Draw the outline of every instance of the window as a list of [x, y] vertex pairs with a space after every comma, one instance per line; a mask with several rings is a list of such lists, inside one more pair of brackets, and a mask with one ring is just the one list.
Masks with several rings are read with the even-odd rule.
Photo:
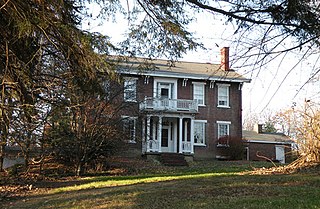
[[111, 91], [111, 85], [109, 80], [107, 80], [103, 82], [102, 85], [104, 92], [104, 99], [106, 100], [110, 100], [111, 94], [110, 95]]
[[231, 122], [227, 121], [219, 121], [217, 122], [218, 126], [218, 146], [229, 146], [229, 136], [230, 126]]
[[206, 122], [202, 121], [194, 121], [194, 144], [197, 145], [205, 145], [205, 128]]
[[135, 117], [131, 117], [123, 116], [123, 130], [126, 135], [128, 138], [127, 142], [128, 141], [130, 143], [136, 143], [136, 137], [135, 139], [136, 133], [136, 119]]
[[127, 101], [135, 102], [136, 100], [136, 89], [137, 79], [135, 78], [125, 78], [124, 85], [124, 100]]
[[229, 107], [229, 89], [230, 85], [228, 84], [219, 84], [217, 85], [218, 87], [218, 107]]
[[172, 93], [173, 85], [175, 84], [171, 83], [167, 83], [159, 82], [158, 85], [158, 90], [159, 92], [158, 97], [161, 99], [171, 99], [172, 97]]
[[193, 83], [193, 97], [196, 101], [197, 100], [198, 105], [205, 105], [205, 84], [201, 83]]
[[169, 99], [177, 99], [177, 79], [165, 78], [154, 78], [153, 85], [153, 96], [154, 98]]

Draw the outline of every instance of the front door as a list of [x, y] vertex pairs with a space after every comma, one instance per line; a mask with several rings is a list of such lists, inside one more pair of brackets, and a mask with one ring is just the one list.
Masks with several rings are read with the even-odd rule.
[[162, 126], [161, 144], [161, 151], [164, 152], [174, 152], [173, 140], [171, 136], [171, 127], [169, 126]]

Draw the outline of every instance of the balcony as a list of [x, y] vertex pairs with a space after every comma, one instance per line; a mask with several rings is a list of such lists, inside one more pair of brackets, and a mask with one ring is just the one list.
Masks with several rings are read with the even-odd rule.
[[198, 111], [198, 105], [196, 100], [173, 99], [163, 99], [150, 97], [146, 97], [144, 101], [140, 104], [140, 110], [147, 111], [145, 110], [153, 111], [157, 111], [176, 112], [182, 112], [197, 113]]

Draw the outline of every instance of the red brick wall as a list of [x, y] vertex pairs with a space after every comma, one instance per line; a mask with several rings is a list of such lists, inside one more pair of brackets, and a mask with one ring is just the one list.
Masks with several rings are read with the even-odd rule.
[[[249, 153], [249, 160], [258, 161], [266, 161], [268, 160], [266, 158], [270, 159], [270, 160], [274, 160], [276, 159], [276, 155], [275, 146], [278, 144], [264, 143], [248, 143]], [[285, 150], [286, 162], [288, 162], [291, 160], [289, 156], [291, 155], [291, 148], [289, 145], [285, 145]], [[260, 156], [264, 156], [262, 157], [258, 157]], [[263, 158], [263, 157], [267, 157], [265, 158]]]
[[[239, 90], [239, 83], [229, 83], [230, 85], [229, 95], [230, 99], [230, 108], [218, 108], [217, 105], [218, 90], [217, 85], [214, 85], [214, 88], [210, 88], [210, 84], [208, 81], [205, 86], [205, 107], [199, 107], [199, 113], [195, 117], [196, 120], [207, 120], [206, 133], [206, 147], [196, 146], [195, 149], [195, 158], [214, 158], [217, 151], [217, 147], [216, 147], [218, 135], [217, 134], [218, 127], [216, 121], [230, 121], [230, 136], [234, 138], [239, 138], [239, 141], [242, 137], [242, 122], [241, 113], [242, 109], [241, 98], [241, 90]], [[188, 86], [180, 88], [178, 92], [179, 98], [192, 99], [193, 95], [192, 80], [188, 80]]]
[[[276, 159], [275, 149], [275, 145], [274, 144], [258, 143], [250, 143], [248, 144], [249, 152], [249, 158], [250, 160], [259, 161], [266, 161], [266, 159], [264, 158], [258, 157], [261, 156], [263, 156], [267, 158], [272, 160], [275, 159]], [[256, 155], [260, 155], [258, 156]]]
[[[216, 84], [219, 82], [215, 82], [214, 88], [210, 88], [210, 81], [201, 81], [206, 83], [205, 88], [205, 107], [199, 107], [199, 113], [194, 115], [196, 120], [207, 120], [206, 133], [206, 146], [195, 146], [195, 158], [214, 158], [216, 153], [217, 133], [217, 121], [231, 121], [230, 129], [230, 133], [231, 137], [242, 139], [242, 125], [241, 110], [242, 112], [241, 90], [239, 90], [239, 83], [225, 83], [230, 84], [229, 96], [230, 102], [230, 108], [218, 108], [217, 105], [218, 89]], [[153, 97], [153, 77], [149, 77], [149, 83], [147, 84], [144, 83], [144, 77], [140, 77], [138, 81], [137, 90], [137, 95], [138, 101], [142, 101], [145, 97]], [[186, 86], [182, 86], [183, 79], [178, 79], [177, 94], [177, 99], [193, 99], [193, 87], [192, 82], [199, 82], [199, 80], [195, 80], [189, 79]]]

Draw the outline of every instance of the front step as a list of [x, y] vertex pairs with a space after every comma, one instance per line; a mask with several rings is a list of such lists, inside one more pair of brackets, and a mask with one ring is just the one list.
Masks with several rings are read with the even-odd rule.
[[160, 161], [163, 165], [170, 166], [188, 166], [188, 164], [183, 154], [175, 153], [162, 153], [160, 156]]

